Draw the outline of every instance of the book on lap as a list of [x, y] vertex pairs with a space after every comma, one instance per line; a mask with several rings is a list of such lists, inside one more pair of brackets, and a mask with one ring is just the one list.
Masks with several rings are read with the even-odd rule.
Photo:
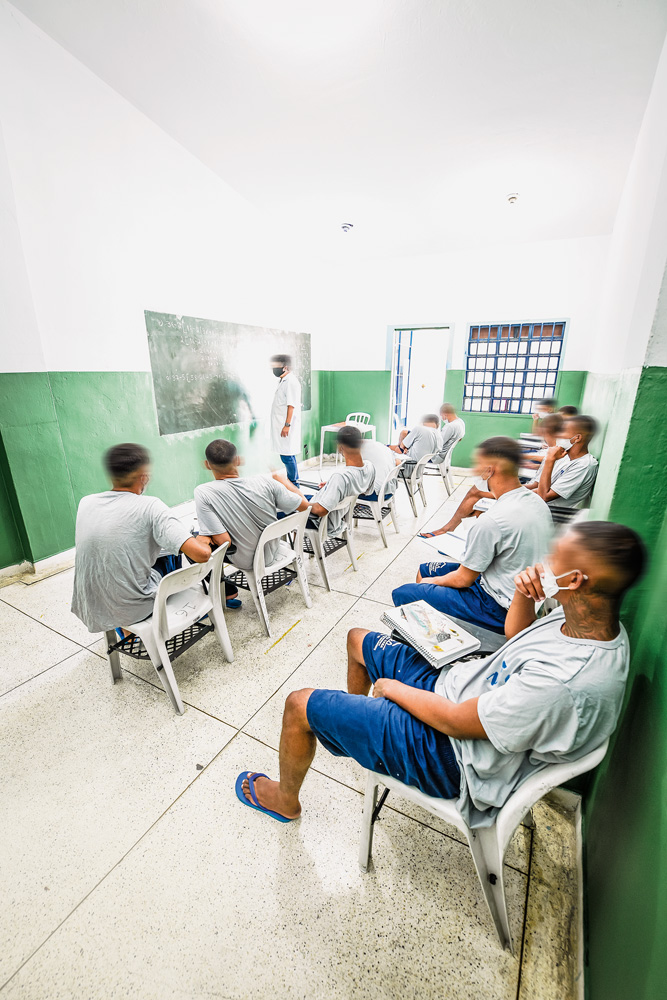
[[381, 618], [382, 622], [396, 631], [405, 641], [419, 652], [431, 665], [438, 668], [480, 648], [481, 642], [447, 616], [422, 601], [417, 601], [385, 612]]

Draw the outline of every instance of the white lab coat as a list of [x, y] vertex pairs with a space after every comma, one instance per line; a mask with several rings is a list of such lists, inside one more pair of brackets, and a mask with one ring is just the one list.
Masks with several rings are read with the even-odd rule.
[[[291, 370], [280, 379], [273, 399], [271, 411], [271, 434], [272, 448], [281, 455], [300, 455], [302, 449], [301, 430], [301, 388], [299, 380]], [[287, 409], [290, 405], [294, 407], [289, 433], [287, 437], [281, 437], [281, 432], [287, 418]]]

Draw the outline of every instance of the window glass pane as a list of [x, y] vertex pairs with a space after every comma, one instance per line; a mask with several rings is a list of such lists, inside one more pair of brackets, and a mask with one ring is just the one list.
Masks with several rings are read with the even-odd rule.
[[529, 401], [524, 401], [521, 406], [521, 412], [526, 413], [531, 413], [532, 409], [532, 403]]
[[541, 357], [537, 359], [537, 366], [538, 370], [546, 369], [548, 364], [548, 359]]
[[490, 355], [495, 355], [497, 352], [497, 344], [492, 342], [487, 345], [487, 354]]
[[503, 339], [507, 340], [509, 337], [509, 327], [510, 326], [506, 325], [501, 328], [501, 339]]
[[477, 353], [477, 347], [478, 347], [477, 343], [473, 343], [471, 342], [469, 346], [469, 354], [474, 355]]
[[518, 351], [518, 344], [515, 342], [509, 342], [508, 345], [508, 354], [514, 354], [516, 355]]
[[532, 357], [528, 359], [528, 366], [529, 370], [535, 370], [537, 366], [537, 358], [532, 358]]
[[563, 337], [564, 328], [564, 324], [560, 323], [561, 324], [555, 324], [554, 329], [554, 336], [559, 338]]
[[542, 342], [541, 344], [540, 342], [539, 350], [541, 354], [546, 354], [550, 353], [550, 344], [547, 342]]
[[482, 372], [475, 372], [473, 376], [473, 380], [475, 383], [479, 383], [483, 382], [484, 378], [484, 373]]
[[547, 376], [547, 383], [551, 389], [555, 386], [556, 378], [557, 377], [555, 372], [550, 372]]
[[498, 359], [492, 358], [491, 358], [486, 361], [486, 369], [489, 370], [494, 370], [496, 365], [496, 360]]
[[542, 329], [542, 337], [553, 337], [553, 323], [548, 324], [543, 324]]
[[490, 408], [490, 400], [486, 399], [482, 401], [481, 410], [481, 412], [488, 412]]
[[559, 362], [559, 358], [557, 357], [551, 356], [549, 359], [549, 368], [552, 369], [557, 369]]
[[529, 324], [524, 324], [521, 328], [521, 338], [526, 339], [530, 336], [530, 332], [531, 328]]
[[527, 353], [529, 346], [527, 342], [522, 342], [518, 345], [519, 353], [519, 354], [524, 355]]
[[525, 376], [525, 385], [533, 385], [535, 381], [535, 372], [527, 372]]
[[507, 343], [500, 343], [498, 346], [498, 352], [502, 354], [506, 354], [507, 352], [508, 347]]
[[498, 357], [496, 362], [497, 370], [502, 371], [505, 367], [507, 358], [503, 357]]

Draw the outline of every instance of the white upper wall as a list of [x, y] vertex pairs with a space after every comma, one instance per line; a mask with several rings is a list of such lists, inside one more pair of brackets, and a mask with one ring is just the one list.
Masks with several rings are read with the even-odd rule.
[[667, 324], [664, 297], [661, 310], [658, 301], [663, 284], [667, 261], [667, 49], [666, 42], [658, 67], [621, 200], [610, 247], [609, 264], [602, 291], [593, 369], [598, 372], [614, 372], [647, 364], [667, 365]]
[[569, 321], [564, 366], [569, 370], [587, 370], [592, 362], [591, 352], [598, 297], [609, 244], [609, 237], [593, 238], [487, 247], [450, 254], [353, 263], [340, 270], [341, 294], [333, 300], [330, 322], [339, 333], [317, 348], [320, 368], [367, 369], [384, 368], [387, 326], [450, 325], [454, 332], [450, 366], [461, 369], [470, 324], [564, 319]]
[[[3, 370], [150, 370], [143, 309], [166, 311], [316, 333], [321, 300], [318, 265], [290, 251], [283, 233], [269, 230], [256, 211], [206, 167], [3, 0], [0, 4], [0, 121], [3, 126], [18, 223], [44, 353], [26, 352], [26, 339], [35, 331], [25, 302], [4, 319]], [[20, 282], [21, 244], [16, 230], [3, 228], [2, 281]], [[11, 221], [13, 211], [9, 179], [4, 176], [0, 159], [3, 216]]]

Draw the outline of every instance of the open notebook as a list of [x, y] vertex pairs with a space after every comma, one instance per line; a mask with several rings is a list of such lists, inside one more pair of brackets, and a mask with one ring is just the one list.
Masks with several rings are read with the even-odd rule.
[[477, 518], [465, 518], [454, 531], [428, 538], [419, 538], [449, 560], [460, 563], [467, 543], [467, 536], [470, 529], [476, 522]]
[[480, 648], [480, 641], [445, 615], [437, 611], [423, 601], [417, 601], [385, 612], [381, 618], [382, 622], [395, 630], [429, 662], [435, 667], [440, 667]]

